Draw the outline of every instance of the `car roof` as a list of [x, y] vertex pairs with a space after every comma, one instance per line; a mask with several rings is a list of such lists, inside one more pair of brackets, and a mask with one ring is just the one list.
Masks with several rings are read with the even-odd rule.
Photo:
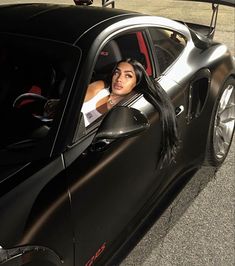
[[37, 4], [20, 4], [0, 5], [0, 32], [6, 32], [26, 35], [55, 40], [64, 42], [74, 44], [79, 37], [84, 33], [88, 31], [97, 24], [108, 23], [112, 24], [112, 20], [118, 18], [125, 18], [133, 16], [133, 12], [109, 8], [67, 5], [47, 4]]

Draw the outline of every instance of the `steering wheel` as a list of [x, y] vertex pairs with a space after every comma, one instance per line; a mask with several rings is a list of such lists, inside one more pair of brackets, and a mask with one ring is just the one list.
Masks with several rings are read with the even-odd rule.
[[23, 103], [22, 102], [27, 100], [40, 101], [41, 101], [43, 105], [44, 104], [46, 103], [47, 99], [46, 97], [35, 93], [25, 93], [20, 95], [14, 100], [13, 104], [13, 108], [17, 108], [21, 106], [19, 105]]
[[[31, 112], [31, 115], [37, 119], [44, 123], [42, 124], [50, 125], [50, 123], [54, 120], [46, 117], [43, 112], [44, 112], [44, 107], [45, 103], [49, 100], [46, 97], [35, 93], [25, 93], [20, 95], [14, 100], [13, 104], [13, 108], [20, 108], [22, 103], [25, 101], [30, 101], [29, 104], [31, 101], [35, 102], [39, 102], [39, 103], [42, 107], [40, 111], [35, 110]], [[24, 107], [24, 105], [27, 107], [27, 103], [21, 106]]]

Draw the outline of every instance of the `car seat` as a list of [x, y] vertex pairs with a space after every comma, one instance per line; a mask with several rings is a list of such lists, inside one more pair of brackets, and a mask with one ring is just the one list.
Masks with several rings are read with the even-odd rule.
[[94, 80], [106, 80], [107, 76], [110, 75], [113, 69], [117, 63], [118, 62], [122, 59], [122, 55], [117, 43], [115, 40], [112, 40], [106, 44], [100, 53], [100, 54], [97, 60], [94, 70]]

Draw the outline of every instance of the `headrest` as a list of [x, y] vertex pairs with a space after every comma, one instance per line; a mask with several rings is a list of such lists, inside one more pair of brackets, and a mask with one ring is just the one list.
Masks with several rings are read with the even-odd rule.
[[105, 73], [103, 72], [111, 71], [116, 63], [122, 59], [122, 56], [119, 48], [116, 42], [117, 41], [112, 40], [106, 44], [102, 50], [100, 54], [96, 63], [95, 70], [95, 72], [99, 72]]

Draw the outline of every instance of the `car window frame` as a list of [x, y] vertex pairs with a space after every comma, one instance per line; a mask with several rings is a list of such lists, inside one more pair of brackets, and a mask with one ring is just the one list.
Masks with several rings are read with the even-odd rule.
[[[105, 46], [109, 42], [123, 35], [132, 33], [141, 32], [142, 32], [144, 40], [148, 50], [148, 52], [150, 63], [152, 69], [152, 73], [151, 77], [153, 77], [155, 72], [155, 67], [153, 62], [152, 49], [150, 48], [148, 35], [146, 27], [139, 27], [137, 28], [135, 27], [131, 27], [114, 33], [111, 37], [104, 39], [102, 43], [97, 50], [97, 53], [93, 61], [93, 67], [91, 71], [91, 72], [94, 71], [95, 66], [99, 56], [102, 50]], [[83, 139], [85, 139], [87, 135], [88, 137], [96, 131], [100, 125], [104, 117], [107, 113], [105, 113], [99, 117], [85, 128], [85, 134], [83, 130], [79, 130], [79, 127], [84, 127], [81, 125], [81, 121], [80, 119], [78, 123], [79, 123], [77, 131], [83, 131], [83, 133], [79, 136], [74, 136], [73, 140], [76, 140], [71, 143], [70, 147], [74, 146], [75, 145]], [[132, 95], [132, 97], [125, 99], [124, 99], [117, 105], [130, 106], [134, 101], [135, 103], [136, 99], [141, 95], [138, 93]], [[89, 80], [88, 85], [92, 79], [90, 76]]]

